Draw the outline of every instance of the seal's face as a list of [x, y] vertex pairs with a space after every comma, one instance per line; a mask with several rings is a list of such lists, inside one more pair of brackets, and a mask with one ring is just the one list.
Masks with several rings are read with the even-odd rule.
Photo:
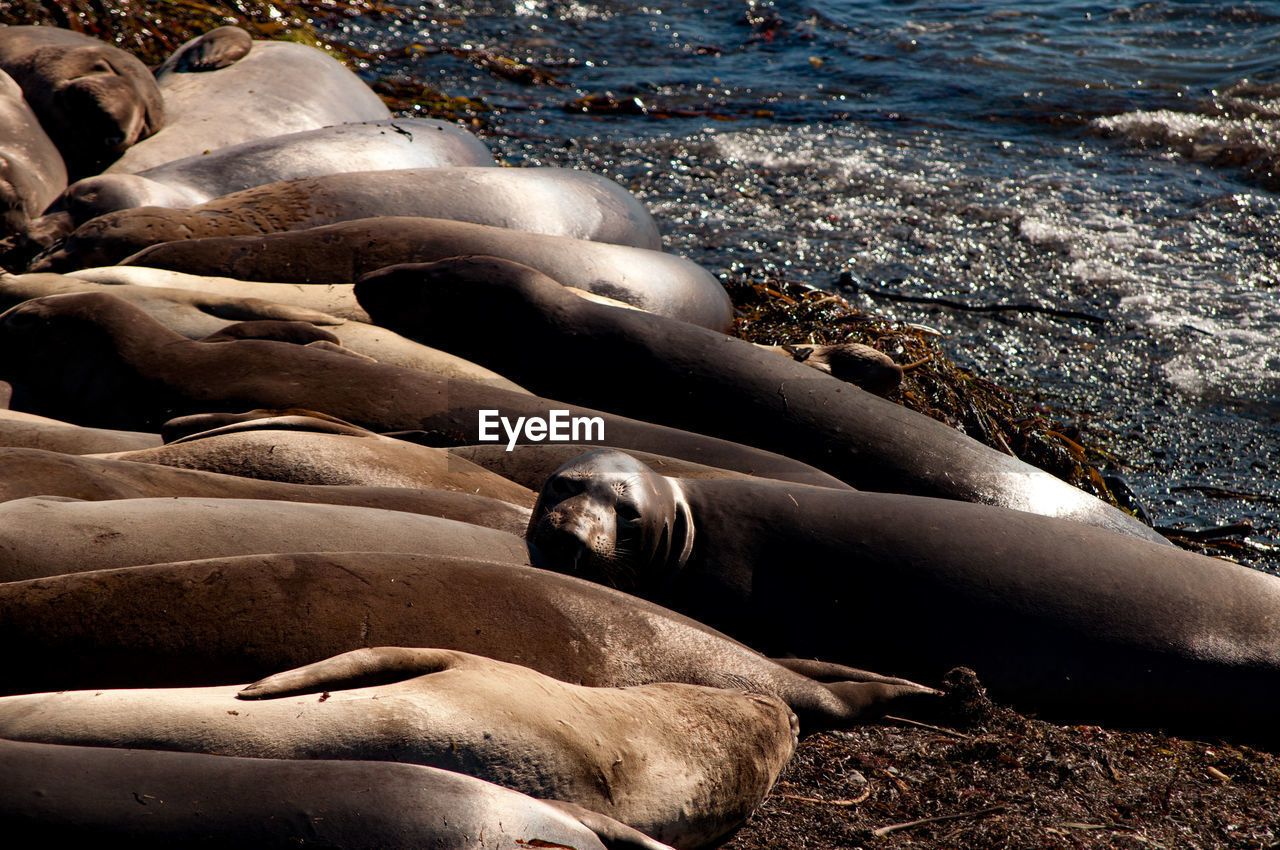
[[682, 566], [692, 551], [693, 529], [688, 506], [677, 483], [655, 473], [626, 453], [601, 449], [579, 456], [554, 472], [543, 487], [533, 511], [527, 537], [538, 549], [550, 569], [576, 575], [631, 592]]

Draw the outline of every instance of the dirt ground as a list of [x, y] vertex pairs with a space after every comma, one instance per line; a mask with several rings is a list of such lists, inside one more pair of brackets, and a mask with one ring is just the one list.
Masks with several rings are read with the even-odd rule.
[[819, 733], [803, 740], [796, 755], [768, 798], [726, 848], [733, 850], [861, 848], [1256, 848], [1280, 847], [1280, 760], [1272, 753], [1217, 743], [1189, 741], [1151, 733], [1117, 731], [1091, 726], [1061, 726], [1026, 717], [989, 702], [970, 672], [949, 679], [954, 688], [942, 713], [948, 722], [927, 726], [892, 720], [846, 732]]

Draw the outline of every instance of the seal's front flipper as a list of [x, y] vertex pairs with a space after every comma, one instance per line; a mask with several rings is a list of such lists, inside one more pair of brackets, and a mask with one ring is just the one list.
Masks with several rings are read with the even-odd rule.
[[460, 660], [457, 654], [446, 650], [396, 647], [374, 647], [351, 651], [312, 664], [269, 676], [245, 687], [236, 696], [242, 699], [268, 699], [324, 691], [343, 690], [387, 684], [449, 669], [458, 665]]
[[228, 67], [248, 54], [252, 48], [252, 38], [248, 32], [235, 26], [224, 26], [212, 30], [188, 42], [172, 55], [161, 70], [169, 72], [204, 72]]
[[653, 839], [641, 832], [609, 817], [572, 802], [544, 799], [542, 802], [561, 811], [595, 833], [607, 850], [672, 850], [669, 846]]

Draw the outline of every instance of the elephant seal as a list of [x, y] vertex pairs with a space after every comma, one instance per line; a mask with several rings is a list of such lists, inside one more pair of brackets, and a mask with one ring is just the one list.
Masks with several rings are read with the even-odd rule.
[[227, 67], [212, 71], [186, 72], [175, 66], [162, 67], [155, 78], [167, 109], [167, 125], [158, 133], [131, 148], [107, 169], [108, 173], [135, 173], [167, 163], [232, 145], [341, 123], [390, 120], [391, 114], [374, 92], [356, 75], [321, 50], [296, 43], [280, 41], [255, 41], [247, 55]]
[[44, 576], [229, 555], [267, 553], [312, 548], [322, 551], [377, 550], [478, 557], [519, 564], [529, 563], [529, 554], [522, 538], [492, 529], [432, 516], [343, 505], [219, 498], [149, 498], [103, 501], [82, 501], [58, 497], [37, 496], [0, 503], [0, 581], [13, 581]]
[[156, 74], [171, 72], [196, 72], [216, 70], [227, 67], [247, 55], [253, 47], [252, 36], [246, 31], [236, 26], [225, 26], [216, 28], [188, 41], [172, 54], [158, 70]]
[[245, 281], [227, 277], [195, 275], [141, 266], [118, 266], [113, 266], [76, 270], [63, 276], [101, 284], [134, 286], [185, 290], [234, 297], [250, 297], [314, 310], [347, 320], [370, 323], [369, 316], [355, 299], [353, 284], [306, 284]]
[[603, 452], [587, 454], [553, 474], [542, 491], [528, 535], [548, 566], [622, 587], [708, 623], [767, 653], [828, 658], [931, 681], [953, 666], [971, 666], [999, 699], [1070, 722], [1114, 724], [1277, 742], [1273, 708], [1280, 687], [1280, 577], [1086, 525], [984, 505], [903, 495], [839, 491], [754, 481], [671, 479], [655, 474], [626, 454]]
[[[831, 476], [783, 456], [724, 441], [468, 381], [442, 379], [411, 370], [364, 361], [308, 346], [256, 339], [213, 343], [189, 341], [171, 332], [128, 303], [105, 293], [93, 292], [51, 296], [25, 302], [0, 315], [0, 378], [14, 385], [13, 408], [97, 426], [152, 429], [175, 416], [216, 411], [301, 408], [325, 413], [374, 432], [423, 431], [442, 446], [510, 441], [491, 431], [482, 437], [479, 410], [495, 410], [510, 421], [558, 417], [585, 421], [593, 433], [580, 432], [585, 439], [691, 460], [713, 466], [821, 486], [835, 481]], [[520, 426], [515, 442], [540, 442], [545, 438]]]
[[272, 417], [249, 429], [237, 426], [211, 430], [159, 447], [111, 454], [110, 459], [152, 464], [294, 484], [434, 489], [480, 495], [531, 508], [536, 494], [530, 489], [445, 450], [406, 442], [351, 428], [350, 433], [322, 433], [310, 430], [286, 430], [292, 417]]
[[485, 144], [472, 134], [449, 122], [423, 118], [409, 118], [335, 125], [240, 143], [155, 166], [134, 174], [112, 173], [83, 178], [67, 188], [61, 201], [77, 225], [105, 213], [142, 206], [188, 208], [219, 197], [269, 183], [353, 171], [497, 165]]
[[[305, 322], [324, 327], [330, 332], [322, 337], [348, 350], [388, 364], [421, 371], [441, 377], [478, 381], [517, 392], [528, 392], [497, 373], [453, 355], [423, 345], [368, 322], [348, 320], [296, 304], [279, 303], [229, 290], [225, 293], [146, 286], [104, 284], [74, 276], [38, 273], [12, 276], [0, 273], [0, 310], [37, 297], [74, 292], [105, 291], [129, 301], [172, 330], [190, 339], [205, 339], [230, 327], [233, 323], [262, 321]], [[266, 295], [284, 294], [291, 288], [283, 285]], [[260, 323], [256, 332], [257, 338], [267, 338]], [[244, 338], [249, 336], [243, 328], [232, 332]]]
[[665, 846], [600, 814], [552, 801], [542, 801], [463, 774], [418, 765], [361, 761], [250, 759], [164, 751], [54, 745], [0, 740], [0, 815], [8, 840], [24, 844], [93, 841], [112, 846], [167, 849], [175, 846], [276, 848], [341, 847], [350, 850], [473, 850], [480, 835], [489, 847], [517, 850], [533, 846], [581, 848], [585, 850], [662, 850]]
[[527, 666], [564, 681], [595, 687], [671, 682], [754, 691], [779, 697], [796, 713], [804, 731], [848, 727], [889, 710], [898, 715], [935, 692], [910, 682], [832, 664], [819, 681], [780, 665], [705, 625], [641, 599], [584, 580], [541, 569], [462, 558], [386, 553], [257, 554], [91, 572], [0, 584], [0, 645], [8, 653], [0, 693], [96, 688], [197, 686], [241, 682], [373, 644], [446, 647]]
[[185, 497], [252, 499], [344, 505], [429, 515], [483, 526], [523, 537], [531, 513], [527, 507], [470, 492], [416, 488], [294, 484], [144, 463], [69, 455], [36, 449], [0, 448], [0, 502], [40, 495], [50, 495], [90, 501], [121, 499]]
[[[960, 499], [1066, 518], [1164, 543], [1159, 534], [1139, 520], [1028, 464], [990, 448], [944, 424], [736, 338], [643, 312], [604, 307], [570, 296], [542, 273], [499, 258], [467, 257], [434, 264], [393, 267], [370, 274], [356, 283], [355, 294], [374, 320], [408, 336], [478, 361], [541, 394], [785, 454], [817, 467], [859, 489]], [[475, 304], [484, 304], [485, 346], [476, 345], [468, 319], [476, 316]], [[616, 380], [619, 369], [649, 377], [638, 383]], [[547, 364], [575, 364], [573, 369], [547, 368]]]
[[98, 452], [130, 451], [156, 447], [163, 443], [160, 434], [84, 427], [50, 418], [14, 410], [0, 410], [0, 446], [37, 449], [70, 454], [88, 454]]
[[8, 74], [0, 69], [0, 238], [25, 233], [31, 220], [40, 215], [66, 187], [67, 173], [61, 155], [24, 99], [21, 89]]
[[[428, 765], [471, 775], [535, 797], [572, 802], [615, 819], [661, 841], [684, 847], [708, 847], [739, 826], [767, 793], [796, 747], [795, 716], [775, 697], [674, 683], [615, 688], [590, 688], [561, 682], [527, 668], [451, 650], [389, 648], [359, 650], [270, 678], [246, 687], [68, 692], [0, 697], [0, 737], [44, 743], [153, 748], [244, 757], [379, 760]], [[382, 665], [371, 685], [350, 676], [374, 653]]]
[[655, 250], [662, 246], [657, 226], [641, 202], [612, 180], [587, 172], [556, 168], [447, 168], [348, 172], [276, 182], [225, 195], [188, 209], [147, 206], [112, 212], [84, 223], [57, 249], [37, 260], [30, 270], [57, 272], [113, 264], [153, 245], [171, 241], [296, 231], [329, 224], [380, 216], [429, 217]]
[[221, 274], [244, 279], [318, 283], [351, 283], [366, 273], [395, 264], [425, 262], [472, 254], [493, 255], [530, 266], [562, 284], [620, 300], [647, 311], [719, 331], [727, 331], [732, 324], [732, 305], [718, 281], [702, 268], [683, 258], [655, 251], [440, 219], [388, 216], [320, 226], [306, 230], [251, 236], [209, 237], [154, 245], [124, 259], [122, 265], [139, 265], [198, 274]]
[[82, 33], [45, 26], [0, 26], [0, 68], [15, 80], [48, 135], [61, 152], [68, 172], [74, 178], [97, 172], [131, 146], [157, 132], [165, 122], [165, 103], [153, 77], [139, 60], [127, 52]]

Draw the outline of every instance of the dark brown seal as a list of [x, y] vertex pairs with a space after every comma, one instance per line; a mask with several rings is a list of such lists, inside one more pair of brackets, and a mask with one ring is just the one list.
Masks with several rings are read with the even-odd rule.
[[544, 486], [529, 534], [548, 566], [620, 586], [713, 625], [769, 654], [831, 658], [931, 682], [954, 666], [972, 667], [1001, 699], [1072, 722], [1175, 728], [1185, 733], [1235, 736], [1270, 743], [1280, 740], [1273, 709], [1280, 685], [1280, 578], [1241, 566], [1072, 522], [984, 505], [900, 495], [801, 488], [773, 482], [665, 478], [619, 452], [593, 452], [565, 466]]
[[[1147, 525], [1045, 472], [988, 447], [946, 425], [744, 341], [659, 316], [595, 304], [573, 296], [538, 271], [496, 258], [473, 257], [381, 270], [357, 282], [356, 295], [374, 320], [413, 338], [481, 362], [534, 391], [565, 400], [770, 450], [807, 462], [860, 489], [962, 499], [1066, 518], [1164, 543]], [[644, 381], [617, 380], [620, 374], [646, 376]]]

